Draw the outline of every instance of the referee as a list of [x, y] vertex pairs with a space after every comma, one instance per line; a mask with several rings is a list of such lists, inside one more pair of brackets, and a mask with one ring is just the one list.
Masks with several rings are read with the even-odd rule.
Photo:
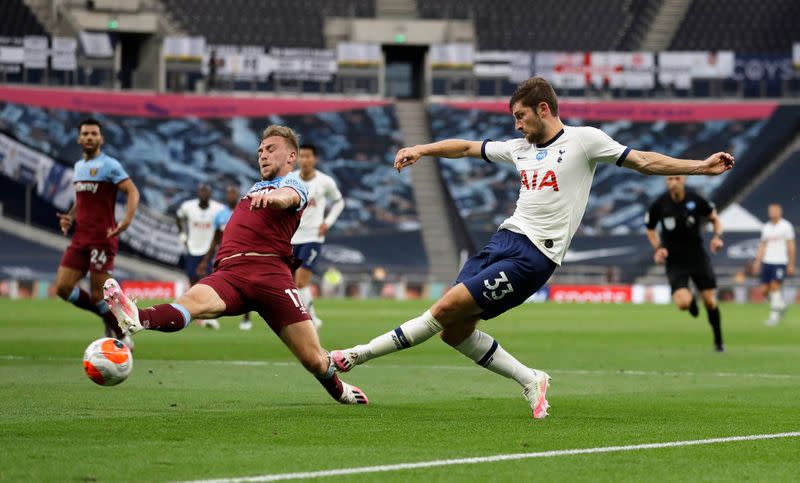
[[[721, 222], [712, 203], [685, 187], [686, 176], [666, 176], [667, 191], [653, 202], [645, 218], [648, 238], [654, 250], [654, 259], [657, 264], [666, 263], [666, 269], [674, 301], [680, 310], [688, 310], [693, 317], [697, 317], [699, 313], [697, 303], [689, 287], [689, 279], [691, 278], [702, 297], [714, 337], [715, 350], [723, 353], [724, 347], [721, 332], [721, 320], [716, 293], [716, 281], [709, 257], [703, 246], [701, 229], [707, 221], [713, 223], [714, 231], [709, 248], [713, 254], [723, 246]], [[656, 230], [656, 226], [661, 224], [660, 237]]]

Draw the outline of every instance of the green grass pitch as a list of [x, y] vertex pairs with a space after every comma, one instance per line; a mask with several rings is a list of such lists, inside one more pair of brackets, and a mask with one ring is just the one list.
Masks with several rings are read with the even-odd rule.
[[[81, 359], [84, 348], [102, 334], [99, 320], [61, 301], [4, 301], [0, 301], [0, 481], [169, 481], [263, 475], [495, 455], [800, 431], [800, 316], [792, 307], [782, 327], [765, 328], [766, 306], [722, 305], [727, 354], [714, 353], [704, 311], [697, 320], [668, 306], [530, 304], [480, 326], [512, 353], [533, 367], [547, 370], [553, 377], [550, 418], [534, 422], [516, 384], [479, 367], [436, 339], [355, 369], [342, 378], [363, 388], [371, 400], [369, 407], [336, 405], [260, 320], [251, 332], [239, 332], [236, 319], [225, 319], [219, 332], [193, 326], [178, 334], [146, 333], [138, 335], [132, 376], [119, 387], [97, 387], [83, 373]], [[790, 438], [474, 464], [348, 476], [368, 481], [581, 481], [728, 480], [789, 481], [800, 476], [800, 438]], [[424, 311], [425, 302], [320, 300], [316, 308], [325, 322], [320, 335], [326, 348], [340, 348], [363, 342]]]

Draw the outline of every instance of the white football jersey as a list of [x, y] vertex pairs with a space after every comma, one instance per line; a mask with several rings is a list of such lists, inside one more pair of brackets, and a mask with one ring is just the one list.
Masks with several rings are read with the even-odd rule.
[[482, 144], [482, 156], [486, 161], [513, 163], [520, 174], [521, 186], [516, 208], [512, 216], [506, 219], [499, 228], [526, 235], [539, 250], [557, 264], [561, 264], [585, 211], [597, 163], [623, 163], [630, 149], [620, 144], [595, 127], [575, 127], [565, 126], [563, 131], [545, 144], [538, 146], [529, 144], [524, 138], [498, 142], [487, 140]]
[[328, 206], [342, 200], [342, 195], [333, 178], [317, 170], [313, 178], [309, 180], [303, 180], [308, 189], [308, 201], [297, 230], [291, 241], [292, 245], [315, 242], [320, 243], [324, 242], [325, 237], [319, 235], [319, 227], [324, 221], [330, 228], [341, 213], [341, 209], [333, 210], [325, 218], [325, 211]]
[[199, 199], [193, 199], [183, 202], [177, 212], [177, 217], [185, 221], [184, 225], [187, 232], [187, 245], [189, 255], [196, 256], [205, 255], [210, 247], [215, 232], [214, 221], [215, 217], [221, 210], [225, 209], [225, 205], [213, 200], [209, 200], [209, 206], [205, 209], [201, 209], [199, 205]]
[[771, 264], [779, 264], [784, 265], [788, 263], [788, 254], [787, 241], [795, 239], [794, 229], [788, 221], [784, 219], [780, 219], [775, 225], [769, 221], [762, 227], [761, 241], [765, 242], [765, 250], [762, 263]]

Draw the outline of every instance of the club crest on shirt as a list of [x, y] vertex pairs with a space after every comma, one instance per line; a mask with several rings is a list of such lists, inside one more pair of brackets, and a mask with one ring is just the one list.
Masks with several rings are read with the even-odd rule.
[[548, 151], [546, 150], [539, 150], [541, 151], [537, 151], [536, 158], [538, 160], [542, 160], [548, 155]]
[[696, 202], [692, 200], [686, 203], [686, 208], [689, 210], [694, 210], [696, 207]]
[[564, 154], [566, 153], [566, 149], [559, 149], [558, 151], [559, 155], [557, 159], [557, 162], [560, 163], [563, 159]]
[[675, 229], [676, 225], [676, 219], [673, 217], [665, 217], [663, 220], [663, 224], [665, 229], [671, 231]]
[[89, 173], [92, 177], [96, 176], [98, 171], [98, 168], [90, 168]]

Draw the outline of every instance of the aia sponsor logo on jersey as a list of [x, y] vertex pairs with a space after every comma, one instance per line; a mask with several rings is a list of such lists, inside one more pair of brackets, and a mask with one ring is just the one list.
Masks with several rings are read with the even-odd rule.
[[99, 186], [99, 184], [94, 182], [75, 182], [75, 188], [76, 192], [90, 192], [94, 194], [96, 193]]
[[546, 188], [550, 188], [554, 191], [559, 191], [558, 183], [555, 171], [549, 170], [539, 179], [539, 170], [520, 170], [521, 184], [526, 190], [536, 190], [540, 191]]

